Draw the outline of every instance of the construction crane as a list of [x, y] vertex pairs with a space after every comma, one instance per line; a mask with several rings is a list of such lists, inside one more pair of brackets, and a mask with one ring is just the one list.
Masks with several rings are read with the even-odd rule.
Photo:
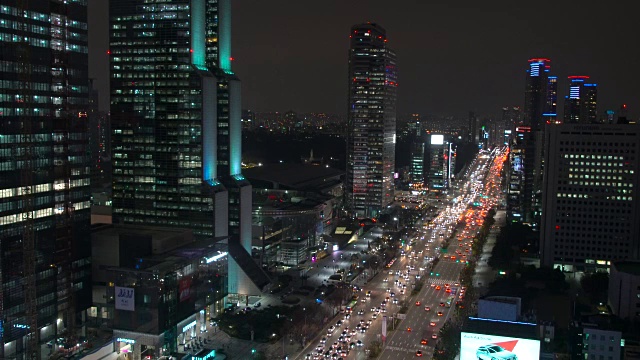
[[29, 0], [17, 0], [18, 15], [17, 20], [19, 24], [19, 40], [17, 48], [17, 59], [19, 75], [19, 96], [22, 106], [20, 113], [21, 128], [19, 158], [22, 165], [20, 172], [20, 191], [22, 203], [22, 236], [23, 286], [26, 324], [28, 333], [25, 351], [25, 359], [40, 360], [39, 332], [38, 327], [36, 268], [34, 221], [34, 170], [33, 165], [35, 146], [35, 140], [32, 130], [32, 119], [33, 111], [29, 106], [33, 100], [31, 85], [31, 53], [29, 41], [30, 33], [28, 18], [29, 6]]

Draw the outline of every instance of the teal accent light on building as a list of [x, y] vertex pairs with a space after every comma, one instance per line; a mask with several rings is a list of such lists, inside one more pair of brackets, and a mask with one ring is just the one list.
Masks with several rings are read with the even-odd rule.
[[230, 175], [234, 175], [241, 174], [242, 135], [241, 134], [241, 93], [240, 80], [233, 80], [229, 81], [229, 97], [230, 101], [229, 112], [229, 134], [230, 152], [229, 167]]
[[199, 68], [204, 68], [205, 64], [206, 49], [205, 48], [205, 38], [206, 28], [205, 30], [206, 21], [205, 0], [191, 0], [191, 11], [190, 15], [191, 21], [191, 29], [190, 33], [191, 47], [191, 63]]
[[225, 73], [232, 74], [231, 61], [231, 7], [230, 0], [219, 0], [218, 5], [219, 41], [218, 40], [219, 54], [219, 66]]

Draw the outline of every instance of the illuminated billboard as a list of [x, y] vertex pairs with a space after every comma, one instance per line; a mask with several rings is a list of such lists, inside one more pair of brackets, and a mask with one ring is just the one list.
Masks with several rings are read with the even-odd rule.
[[436, 134], [432, 134], [431, 137], [430, 144], [433, 145], [443, 145], [444, 143], [444, 135]]
[[493, 335], [461, 332], [461, 341], [460, 360], [538, 360], [540, 357], [540, 340], [526, 339]]

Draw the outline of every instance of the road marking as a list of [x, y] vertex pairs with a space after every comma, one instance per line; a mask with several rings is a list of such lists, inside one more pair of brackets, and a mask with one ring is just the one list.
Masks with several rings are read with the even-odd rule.
[[454, 284], [459, 281], [457, 280], [448, 280], [432, 278], [428, 278], [428, 283], [432, 283], [438, 285], [450, 284]]

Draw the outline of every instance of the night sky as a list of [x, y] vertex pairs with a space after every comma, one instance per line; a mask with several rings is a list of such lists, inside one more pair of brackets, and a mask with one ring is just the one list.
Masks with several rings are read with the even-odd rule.
[[[599, 88], [598, 112], [617, 107], [622, 103], [628, 103], [633, 116], [640, 114], [640, 34], [630, 1], [568, 1], [558, 0], [514, 1], [348, 0], [233, 0], [232, 40], [233, 68], [243, 82], [243, 107], [259, 111], [325, 112], [345, 115], [347, 107], [347, 61], [350, 26], [371, 20], [386, 28], [390, 46], [395, 49], [398, 57], [399, 78], [398, 113], [417, 112], [424, 114], [465, 115], [470, 109], [485, 115], [498, 114], [503, 105], [522, 105], [524, 98], [524, 82], [527, 58], [546, 57], [552, 60], [552, 74], [559, 76], [559, 99], [567, 93], [566, 75], [589, 75]], [[101, 92], [101, 109], [108, 110], [108, 68], [106, 52], [108, 45], [108, 0], [90, 0], [90, 76], [96, 78]], [[557, 113], [562, 114], [562, 100]]]

